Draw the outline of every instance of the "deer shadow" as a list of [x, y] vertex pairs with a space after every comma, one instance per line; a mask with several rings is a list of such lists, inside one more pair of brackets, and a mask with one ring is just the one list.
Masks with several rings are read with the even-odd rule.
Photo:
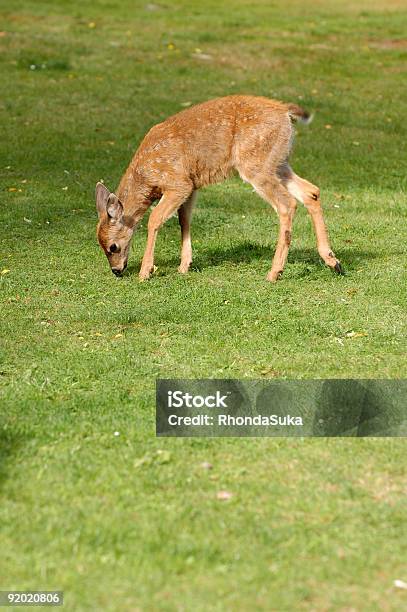
[[[275, 250], [274, 246], [267, 246], [245, 241], [240, 244], [225, 248], [215, 248], [199, 254], [194, 261], [193, 266], [198, 267], [211, 267], [221, 265], [225, 262], [229, 262], [237, 264], [264, 260], [271, 263]], [[339, 250], [335, 252], [339, 258], [344, 264], [348, 270], [354, 269], [364, 260], [371, 260], [381, 257], [376, 251], [359, 250], [353, 247], [352, 249], [347, 249], [342, 255]], [[288, 263], [300, 263], [310, 265], [321, 265], [322, 261], [318, 253], [316, 248], [294, 248], [289, 250], [288, 259]]]
[[2, 486], [8, 477], [8, 468], [13, 458], [17, 453], [19, 449], [23, 444], [23, 436], [17, 436], [6, 430], [0, 430], [0, 492], [2, 487]]
[[[194, 255], [191, 271], [201, 271], [206, 268], [219, 266], [227, 262], [237, 264], [267, 261], [270, 265], [274, 254], [274, 245], [267, 246], [249, 241], [244, 241], [232, 246], [211, 248]], [[381, 258], [381, 254], [373, 250], [361, 250], [354, 247], [348, 248], [342, 252], [336, 249], [336, 254], [342, 263], [346, 272], [350, 272], [359, 267], [362, 262]], [[299, 263], [309, 266], [324, 266], [316, 248], [293, 248], [289, 250], [288, 264]], [[179, 254], [164, 258], [157, 252], [156, 261], [158, 268], [178, 267], [179, 263]], [[129, 274], [138, 273], [139, 263], [135, 263], [129, 265]], [[402, 253], [397, 251], [396, 255]]]

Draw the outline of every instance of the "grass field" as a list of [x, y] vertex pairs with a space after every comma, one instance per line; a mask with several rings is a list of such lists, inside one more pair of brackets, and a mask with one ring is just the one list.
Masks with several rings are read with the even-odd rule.
[[[394, 579], [405, 579], [405, 447], [402, 440], [155, 439], [154, 428], [155, 377], [269, 378], [406, 377], [406, 114], [407, 11], [403, 0], [341, 1], [166, 2], [17, 0], [1, 4], [0, 67], [2, 76], [0, 162], [1, 213], [0, 522], [1, 537], [0, 588], [64, 589], [67, 610], [401, 610], [405, 605], [405, 591], [393, 589]], [[149, 283], [138, 284], [137, 274], [146, 239], [146, 222], [135, 237], [128, 271], [122, 280], [113, 277], [95, 238], [94, 184], [102, 178], [113, 191], [144, 133], [155, 123], [191, 103], [229, 93], [253, 93], [299, 103], [317, 114], [311, 127], [299, 128], [293, 158], [294, 169], [320, 187], [332, 243], [348, 274], [336, 278], [319, 260], [307, 212], [299, 208], [294, 224], [293, 242], [284, 276], [276, 286], [265, 282], [277, 236], [277, 216], [238, 178], [201, 191], [193, 222], [194, 263], [188, 276], [178, 276], [179, 228], [174, 218], [160, 232], [156, 254], [157, 272]], [[229, 501], [219, 501], [215, 495], [224, 488], [234, 494]], [[200, 467], [205, 460], [213, 465], [212, 471]]]

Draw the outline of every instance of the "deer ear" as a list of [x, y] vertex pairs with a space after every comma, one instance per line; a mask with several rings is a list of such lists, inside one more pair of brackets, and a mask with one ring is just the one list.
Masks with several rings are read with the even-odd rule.
[[103, 183], [99, 182], [96, 185], [95, 196], [96, 194], [96, 208], [100, 218], [106, 211], [107, 204], [110, 193]]
[[123, 213], [123, 207], [120, 201], [117, 196], [112, 192], [108, 197], [106, 208], [107, 213], [110, 218], [116, 221], [120, 219]]

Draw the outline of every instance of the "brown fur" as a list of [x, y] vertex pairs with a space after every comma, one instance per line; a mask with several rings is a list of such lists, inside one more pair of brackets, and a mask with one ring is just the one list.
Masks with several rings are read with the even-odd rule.
[[[322, 214], [318, 188], [295, 174], [287, 163], [294, 135], [292, 121], [309, 119], [308, 113], [298, 106], [255, 96], [226, 96], [191, 107], [155, 126], [147, 133], [120, 182], [116, 196], [110, 193], [99, 183], [97, 187], [97, 206], [99, 214], [98, 239], [115, 274], [121, 272], [127, 264], [129, 245], [133, 231], [152, 202], [159, 199], [149, 218], [147, 244], [140, 272], [140, 279], [147, 279], [152, 271], [155, 241], [158, 230], [171, 215], [178, 211], [181, 228], [182, 244], [180, 272], [187, 272], [192, 259], [190, 228], [191, 213], [197, 190], [203, 186], [222, 181], [234, 171], [238, 172], [242, 179], [252, 184], [261, 197], [271, 204], [279, 215], [280, 229], [278, 242], [272, 266], [267, 278], [274, 282], [284, 268], [291, 237], [291, 227], [298, 199], [304, 203], [311, 215], [316, 233], [319, 253], [327, 265], [339, 272], [341, 266], [331, 251]], [[111, 245], [120, 252], [110, 253]]]

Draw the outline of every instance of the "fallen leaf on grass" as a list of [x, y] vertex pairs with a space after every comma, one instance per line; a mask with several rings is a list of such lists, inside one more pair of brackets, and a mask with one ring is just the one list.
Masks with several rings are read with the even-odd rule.
[[134, 468], [138, 468], [143, 466], [144, 465], [149, 465], [152, 463], [152, 459], [151, 456], [147, 455], [144, 456], [136, 460], [133, 465], [134, 465]]
[[212, 468], [213, 467], [211, 463], [205, 461], [200, 464], [200, 467], [206, 470], [211, 470]]
[[158, 449], [155, 455], [147, 454], [140, 458], [136, 460], [133, 465], [136, 469], [145, 465], [148, 466], [154, 464], [154, 463], [159, 465], [168, 464], [171, 460], [171, 455], [170, 451]]
[[407, 583], [401, 580], [397, 579], [395, 581], [394, 579], [393, 585], [397, 588], [403, 589], [407, 589]]
[[353, 338], [364, 337], [368, 335], [367, 332], [362, 331], [360, 332], [356, 332], [352, 330], [349, 331], [345, 333], [346, 337], [351, 338]]
[[166, 450], [157, 450], [157, 462], [161, 464], [165, 464], [170, 462], [171, 458], [171, 454], [170, 451]]
[[233, 496], [234, 495], [230, 492], [225, 490], [220, 490], [222, 491], [218, 491], [216, 496], [218, 500], [225, 501], [226, 501], [232, 498]]
[[146, 10], [149, 11], [156, 11], [161, 9], [161, 6], [157, 4], [152, 3], [148, 3], [145, 7]]
[[269, 367], [261, 370], [260, 373], [262, 376], [268, 376], [266, 375], [273, 376], [278, 376], [279, 374], [274, 368], [270, 367]]
[[192, 56], [193, 58], [202, 60], [207, 61], [211, 60], [212, 58], [212, 56], [208, 54], [202, 53], [193, 53]]

